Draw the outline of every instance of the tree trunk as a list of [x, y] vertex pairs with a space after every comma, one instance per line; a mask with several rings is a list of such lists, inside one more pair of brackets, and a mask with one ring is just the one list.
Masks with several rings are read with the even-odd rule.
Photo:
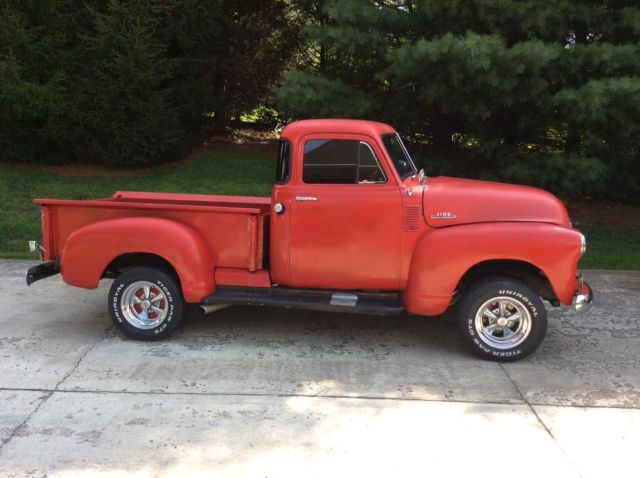
[[579, 152], [581, 140], [580, 135], [580, 131], [578, 127], [573, 123], [569, 123], [567, 129], [567, 133], [564, 146], [564, 154], [567, 155]]
[[[570, 121], [568, 122], [567, 129], [567, 133], [564, 146], [564, 154], [567, 155], [578, 152], [580, 148], [580, 144], [581, 140], [580, 135], [580, 131], [576, 124]], [[583, 45], [589, 43], [589, 32], [586, 25], [578, 25], [574, 33], [575, 37], [574, 40], [576, 45]], [[579, 85], [571, 85], [576, 87]]]
[[228, 125], [229, 119], [228, 108], [226, 94], [226, 87], [225, 89], [226, 82], [222, 73], [218, 73], [215, 80], [216, 86], [216, 90], [218, 93], [218, 100], [214, 111], [213, 132], [216, 134], [224, 134]]
[[441, 151], [449, 151], [452, 147], [452, 140], [453, 130], [446, 119], [440, 117], [433, 123], [432, 130], [432, 139], [434, 148]]

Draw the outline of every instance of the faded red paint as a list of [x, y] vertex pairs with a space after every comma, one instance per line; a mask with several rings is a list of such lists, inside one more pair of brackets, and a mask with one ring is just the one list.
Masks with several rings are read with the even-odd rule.
[[[581, 247], [581, 233], [571, 228], [565, 206], [552, 195], [536, 188], [450, 178], [429, 178], [423, 187], [416, 176], [400, 179], [379, 137], [395, 130], [385, 124], [355, 120], [305, 120], [287, 125], [282, 134], [292, 145], [292, 176], [287, 184], [274, 186], [271, 199], [255, 197], [119, 192], [111, 198], [85, 201], [36, 200], [42, 207], [44, 258], [60, 260], [63, 280], [75, 286], [95, 288], [109, 263], [122, 254], [141, 252], [158, 255], [171, 264], [178, 274], [186, 301], [197, 303], [215, 290], [216, 284], [270, 288], [272, 283], [290, 287], [360, 290], [399, 290], [408, 311], [431, 316], [445, 311], [460, 279], [472, 267], [487, 260], [510, 259], [529, 263], [544, 272], [560, 302], [570, 304], [577, 285], [575, 280]], [[306, 184], [301, 180], [304, 142], [313, 139], [356, 139], [368, 143], [380, 161], [387, 179], [387, 183], [342, 185]], [[278, 216], [272, 209], [272, 204], [283, 203], [286, 212]], [[295, 196], [314, 196], [318, 201], [298, 202]], [[265, 251], [265, 231], [269, 231], [269, 251]]]

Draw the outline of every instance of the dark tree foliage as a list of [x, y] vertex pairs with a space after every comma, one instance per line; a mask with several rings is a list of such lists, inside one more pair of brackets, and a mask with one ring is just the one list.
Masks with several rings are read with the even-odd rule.
[[637, 0], [143, 0], [0, 0], [0, 160], [51, 162], [78, 161], [131, 165], [176, 159], [205, 134], [224, 131], [235, 119], [273, 99], [285, 118], [342, 116], [376, 119], [392, 123], [414, 142], [413, 149], [431, 173], [448, 173], [529, 183], [548, 188], [565, 196], [597, 194], [632, 202], [640, 201], [640, 7]]
[[0, 145], [2, 159], [52, 162], [83, 161], [129, 165], [174, 159], [200, 136], [207, 125], [222, 132], [233, 117], [262, 103], [268, 96], [295, 44], [295, 30], [287, 20], [288, 6], [284, 1], [248, 0], [99, 0], [88, 2], [81, 0], [0, 0]]
[[438, 169], [438, 156], [449, 161], [444, 170], [470, 176], [482, 176], [531, 183], [550, 188], [564, 195], [599, 194], [635, 202], [640, 195], [640, 11], [637, 1], [544, 0], [374, 0], [329, 0], [323, 1], [296, 2], [305, 20], [306, 47], [304, 60], [286, 72], [284, 84], [274, 92], [279, 106], [289, 117], [363, 117], [388, 121], [420, 144], [431, 144], [425, 166]]

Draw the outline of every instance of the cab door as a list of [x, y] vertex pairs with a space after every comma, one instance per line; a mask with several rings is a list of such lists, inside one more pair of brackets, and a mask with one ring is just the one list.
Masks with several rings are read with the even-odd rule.
[[290, 275], [291, 285], [299, 287], [338, 289], [399, 290], [402, 240], [402, 208], [400, 191], [393, 176], [386, 169], [376, 143], [366, 136], [352, 135], [324, 135], [305, 136], [298, 148], [303, 157], [298, 162], [297, 180], [292, 189], [290, 227]]

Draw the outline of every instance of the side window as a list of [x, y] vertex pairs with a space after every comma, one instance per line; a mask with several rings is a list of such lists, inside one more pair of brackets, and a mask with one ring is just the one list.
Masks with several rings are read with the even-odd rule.
[[277, 160], [276, 183], [279, 184], [286, 184], [288, 181], [290, 176], [291, 150], [290, 143], [285, 140], [281, 140], [279, 143], [278, 155]]
[[308, 140], [304, 146], [303, 181], [309, 184], [351, 184], [384, 183], [386, 178], [370, 146], [366, 142], [355, 140]]

